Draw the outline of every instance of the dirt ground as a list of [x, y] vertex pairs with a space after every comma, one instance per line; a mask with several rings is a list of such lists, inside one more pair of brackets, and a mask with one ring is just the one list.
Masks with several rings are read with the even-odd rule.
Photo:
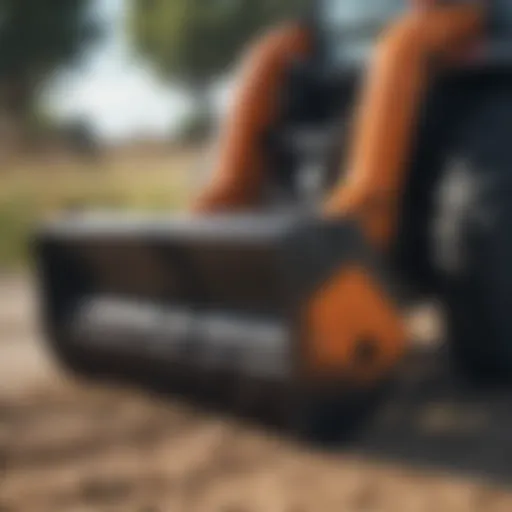
[[357, 450], [327, 454], [313, 451], [259, 429], [205, 414], [166, 399], [152, 397], [141, 391], [122, 389], [99, 389], [70, 381], [53, 366], [39, 343], [33, 311], [33, 299], [27, 279], [9, 278], [0, 282], [0, 512], [182, 512], [421, 512], [512, 511], [512, 495], [503, 484], [447, 468], [434, 469], [404, 462], [390, 462], [388, 457]]

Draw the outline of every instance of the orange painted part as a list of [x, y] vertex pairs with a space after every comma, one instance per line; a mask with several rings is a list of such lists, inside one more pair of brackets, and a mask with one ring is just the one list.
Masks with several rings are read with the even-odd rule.
[[324, 286], [311, 300], [307, 316], [307, 360], [310, 366], [309, 371], [322, 377], [341, 375], [348, 381], [362, 385], [372, 383], [391, 371], [403, 355], [406, 344], [406, 333], [400, 315], [364, 268], [352, 265], [343, 269]]
[[307, 31], [299, 25], [288, 25], [275, 30], [259, 41], [249, 54], [243, 70], [240, 86], [233, 110], [221, 139], [220, 157], [213, 174], [213, 181], [200, 196], [193, 206], [193, 211], [201, 213], [244, 208], [254, 205], [259, 199], [265, 178], [264, 161], [261, 145], [261, 137], [277, 117], [277, 99], [284, 76], [290, 62], [294, 59], [306, 54], [310, 46], [310, 39]]
[[377, 247], [385, 249], [395, 234], [398, 208], [403, 191], [407, 162], [421, 105], [427, 88], [433, 74], [440, 65], [449, 65], [451, 58], [478, 38], [483, 24], [483, 10], [477, 6], [467, 4], [435, 7], [410, 12], [392, 26], [377, 46], [374, 60], [370, 66], [356, 118], [352, 152], [343, 180], [328, 200], [324, 208], [327, 215], [350, 215], [359, 219], [366, 234]]
[[[398, 209], [403, 191], [407, 161], [421, 104], [432, 75], [440, 64], [448, 65], [459, 52], [477, 39], [481, 31], [483, 16], [482, 10], [474, 5], [426, 7], [412, 12], [395, 23], [378, 44], [357, 111], [352, 151], [345, 176], [324, 207], [326, 216], [348, 215], [359, 220], [367, 237], [377, 247], [385, 249], [394, 235]], [[354, 382], [371, 382], [380, 379], [395, 366], [405, 351], [406, 337], [400, 314], [375, 279], [360, 266], [343, 269], [313, 296], [305, 312], [307, 325], [307, 360], [311, 371], [324, 375], [330, 374], [343, 375]], [[265, 37], [249, 55], [236, 103], [222, 139], [220, 158], [211, 184], [194, 205], [194, 211], [204, 213], [250, 207], [258, 202], [265, 177], [264, 158], [259, 139], [276, 118], [278, 92], [288, 65], [294, 58], [306, 54], [309, 48], [308, 33], [298, 26], [287, 26]], [[358, 345], [367, 341], [375, 348], [376, 358], [360, 357]]]

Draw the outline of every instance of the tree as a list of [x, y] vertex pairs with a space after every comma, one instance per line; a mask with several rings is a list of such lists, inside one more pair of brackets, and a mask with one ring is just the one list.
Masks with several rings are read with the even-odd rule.
[[131, 22], [135, 45], [139, 52], [151, 62], [162, 77], [172, 82], [181, 84], [194, 96], [199, 109], [204, 112], [210, 110], [208, 93], [212, 82], [222, 76], [249, 40], [253, 39], [256, 33], [266, 26], [299, 13], [307, 0], [134, 0], [131, 18]]
[[81, 53], [88, 42], [99, 34], [98, 27], [90, 15], [90, 0], [0, 0], [0, 110], [6, 111], [19, 120], [30, 114], [35, 93], [60, 66], [72, 63]]

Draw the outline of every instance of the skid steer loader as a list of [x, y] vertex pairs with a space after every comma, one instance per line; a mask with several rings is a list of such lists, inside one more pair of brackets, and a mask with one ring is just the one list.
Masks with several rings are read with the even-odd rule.
[[317, 0], [301, 20], [273, 29], [252, 47], [244, 61], [235, 102], [221, 134], [220, 152], [210, 181], [187, 213], [177, 217], [88, 213], [47, 222], [37, 233], [35, 247], [41, 285], [42, 311], [50, 346], [67, 368], [89, 375], [145, 373], [198, 395], [218, 393], [224, 402], [249, 402], [247, 389], [267, 389], [265, 404], [273, 403], [297, 422], [334, 420], [334, 408], [348, 427], [368, 412], [371, 401], [398, 370], [410, 348], [404, 327], [403, 308], [414, 296], [440, 296], [446, 308], [449, 354], [455, 370], [472, 379], [505, 376], [512, 370], [512, 230], [509, 223], [512, 216], [512, 143], [512, 1]]

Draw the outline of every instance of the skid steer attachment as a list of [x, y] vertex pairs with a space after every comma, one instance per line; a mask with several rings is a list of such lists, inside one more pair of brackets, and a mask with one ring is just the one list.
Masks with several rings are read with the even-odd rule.
[[[302, 119], [295, 114], [288, 117], [302, 128], [313, 121], [325, 128], [348, 113], [334, 111], [334, 103], [327, 102], [325, 70], [319, 74], [311, 28], [291, 25], [270, 35], [251, 52], [240, 94], [228, 124], [212, 185], [200, 194], [191, 214], [176, 218], [143, 216], [97, 215], [76, 216], [46, 224], [38, 233], [36, 248], [41, 281], [45, 325], [54, 350], [64, 363], [83, 374], [145, 374], [171, 381], [179, 375], [181, 384], [204, 395], [223, 382], [223, 400], [229, 402], [255, 382], [271, 389], [268, 401], [276, 400], [276, 393], [318, 405], [323, 401], [317, 397], [350, 396], [376, 389], [392, 376], [407, 347], [394, 282], [385, 264], [386, 253], [394, 237], [411, 137], [433, 65], [446, 67], [479, 33], [481, 13], [473, 4], [432, 7], [402, 15], [379, 41], [355, 113], [352, 149], [344, 177], [321, 208], [264, 208], [265, 185], [273, 171], [263, 141], [266, 131], [286, 125], [281, 116], [280, 92], [285, 88], [290, 64], [306, 58], [315, 62], [309, 69], [315, 83], [300, 103]], [[331, 93], [336, 80], [326, 80]], [[290, 150], [281, 146], [279, 155]]]
[[49, 333], [72, 348], [69, 355], [80, 360], [80, 353], [112, 354], [112, 365], [126, 357], [138, 362], [155, 360], [214, 372], [218, 371], [280, 383], [312, 379], [319, 384], [338, 381], [362, 383], [382, 374], [395, 364], [403, 348], [404, 340], [400, 321], [390, 297], [390, 284], [355, 225], [346, 221], [331, 221], [281, 214], [261, 216], [236, 215], [177, 220], [145, 218], [137, 222], [112, 218], [87, 218], [60, 222], [46, 227], [40, 238], [39, 251]]
[[[276, 407], [289, 417], [275, 418], [280, 422], [292, 419], [286, 407], [304, 396], [366, 389], [392, 372], [404, 349], [405, 337], [388, 278], [353, 222], [278, 214], [257, 216], [239, 215], [177, 220], [144, 218], [138, 221], [95, 217], [57, 222], [41, 232], [38, 247], [47, 332], [56, 353], [66, 365], [83, 374], [138, 378], [158, 377], [163, 384], [176, 385], [176, 391], [232, 408], [265, 413]], [[244, 395], [244, 390], [259, 390], [254, 404], [238, 402], [253, 399]], [[278, 402], [281, 396], [283, 403], [263, 404], [261, 400]]]

